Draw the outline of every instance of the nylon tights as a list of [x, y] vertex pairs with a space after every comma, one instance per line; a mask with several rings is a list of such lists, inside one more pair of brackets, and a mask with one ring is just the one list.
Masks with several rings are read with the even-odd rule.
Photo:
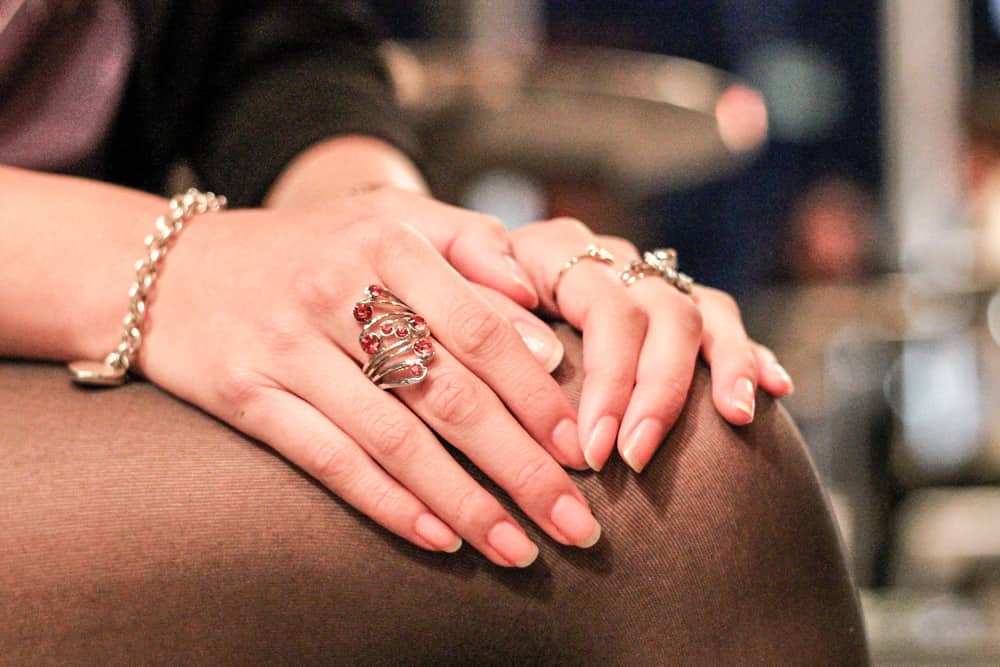
[[[687, 408], [648, 470], [636, 477], [615, 457], [602, 474], [574, 474], [605, 530], [601, 544], [588, 551], [559, 546], [529, 527], [543, 554], [526, 572], [494, 567], [466, 546], [458, 555], [427, 554], [378, 528], [273, 453], [147, 383], [137, 382], [110, 392], [71, 388], [60, 366], [0, 361], [0, 662], [14, 664], [210, 664], [527, 665], [860, 665], [868, 663], [858, 606], [823, 494], [796, 430], [781, 407], [760, 395], [755, 424], [738, 430], [723, 423], [711, 406], [707, 371], [700, 367]], [[568, 356], [556, 375], [574, 398], [581, 382], [579, 338], [560, 328]]]

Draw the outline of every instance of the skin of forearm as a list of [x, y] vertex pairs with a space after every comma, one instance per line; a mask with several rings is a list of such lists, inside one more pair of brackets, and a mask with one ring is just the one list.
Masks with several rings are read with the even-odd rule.
[[100, 359], [116, 346], [128, 300], [127, 291], [133, 277], [133, 265], [143, 252], [142, 238], [152, 232], [154, 218], [166, 211], [166, 200], [137, 191], [78, 178], [45, 174], [0, 165], [0, 356], [64, 360], [76, 358]]
[[289, 164], [273, 185], [265, 201], [265, 206], [275, 208], [304, 207], [312, 206], [356, 192], [387, 186], [427, 194], [427, 186], [416, 167], [402, 152], [382, 140], [358, 135], [349, 135], [321, 142], [305, 150]]

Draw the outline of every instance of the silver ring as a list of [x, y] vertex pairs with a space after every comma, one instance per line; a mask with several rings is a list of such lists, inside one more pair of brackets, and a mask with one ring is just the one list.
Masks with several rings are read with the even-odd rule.
[[381, 285], [370, 285], [365, 291], [365, 296], [354, 305], [353, 318], [363, 326], [358, 340], [362, 350], [370, 357], [361, 370], [379, 387], [387, 389], [417, 384], [425, 380], [428, 374], [428, 365], [434, 356], [434, 348], [426, 320], [413, 311], [407, 304]]
[[649, 275], [658, 275], [683, 293], [690, 294], [694, 283], [693, 278], [679, 271], [677, 253], [673, 248], [659, 248], [654, 250], [644, 252], [642, 259], [632, 260], [622, 271], [619, 276], [623, 283], [628, 286]]
[[574, 256], [567, 260], [561, 268], [558, 273], [552, 289], [552, 295], [553, 303], [558, 306], [557, 299], [557, 294], [558, 286], [564, 274], [582, 260], [587, 259], [592, 259], [611, 266], [615, 264], [615, 259], [612, 253], [605, 248], [590, 243], [586, 248], [584, 252]]

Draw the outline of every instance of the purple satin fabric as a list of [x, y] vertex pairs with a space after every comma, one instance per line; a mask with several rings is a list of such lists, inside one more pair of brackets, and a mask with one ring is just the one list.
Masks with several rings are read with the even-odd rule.
[[80, 2], [26, 0], [13, 6], [7, 3], [0, 16], [0, 163], [40, 170], [94, 176], [99, 169], [104, 145], [122, 97], [135, 51], [136, 29], [129, 7], [123, 0], [95, 0]]

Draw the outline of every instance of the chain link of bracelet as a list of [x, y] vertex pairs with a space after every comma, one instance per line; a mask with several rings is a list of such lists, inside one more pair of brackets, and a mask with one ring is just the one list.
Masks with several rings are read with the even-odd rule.
[[226, 207], [226, 197], [209, 192], [201, 192], [193, 188], [170, 199], [168, 212], [155, 220], [155, 233], [145, 236], [146, 255], [135, 263], [135, 279], [128, 291], [129, 299], [128, 311], [122, 322], [123, 327], [120, 341], [114, 350], [105, 357], [103, 361], [76, 361], [68, 364], [73, 380], [80, 384], [109, 386], [123, 383], [142, 343], [141, 326], [146, 314], [148, 296], [157, 278], [158, 272], [172, 242], [179, 235], [186, 223], [198, 214], [221, 211]]

